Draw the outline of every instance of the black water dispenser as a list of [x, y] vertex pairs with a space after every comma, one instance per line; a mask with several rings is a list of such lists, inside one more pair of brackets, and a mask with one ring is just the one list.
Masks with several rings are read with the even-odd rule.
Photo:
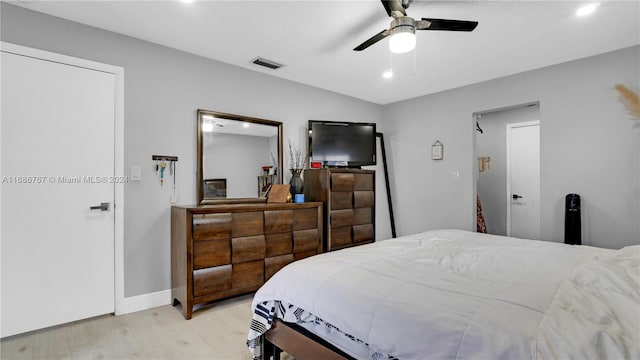
[[565, 198], [565, 235], [564, 240], [565, 244], [577, 245], [581, 245], [581, 213], [580, 196], [577, 194], [567, 194]]

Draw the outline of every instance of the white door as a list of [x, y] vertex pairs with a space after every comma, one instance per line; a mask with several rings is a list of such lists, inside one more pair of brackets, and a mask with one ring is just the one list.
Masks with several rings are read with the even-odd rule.
[[507, 124], [507, 194], [508, 198], [507, 213], [507, 235], [516, 237], [531, 239], [540, 239], [540, 144], [539, 121]]
[[[7, 336], [103, 314], [114, 312], [114, 181], [114, 158], [115, 74], [4, 52], [1, 59], [2, 80], [1, 167], [2, 182], [1, 235], [1, 337]], [[109, 203], [109, 210], [89, 209], [102, 203]]]

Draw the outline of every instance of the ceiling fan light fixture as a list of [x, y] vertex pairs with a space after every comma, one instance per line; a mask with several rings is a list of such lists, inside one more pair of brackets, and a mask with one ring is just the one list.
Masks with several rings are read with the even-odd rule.
[[397, 54], [409, 52], [414, 49], [416, 45], [415, 27], [414, 20], [408, 17], [395, 18], [391, 25], [389, 44], [390, 51]]
[[414, 49], [416, 45], [416, 37], [414, 33], [410, 32], [401, 32], [392, 36], [389, 41], [389, 47], [391, 52], [400, 54], [408, 52]]

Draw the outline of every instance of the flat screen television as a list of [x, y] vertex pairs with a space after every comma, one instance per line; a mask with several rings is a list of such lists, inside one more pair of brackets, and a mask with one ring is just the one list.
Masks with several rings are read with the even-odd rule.
[[321, 162], [323, 166], [336, 167], [358, 168], [362, 166], [372, 165], [376, 165], [376, 124], [372, 123], [325, 121], [317, 120], [309, 120], [308, 125], [309, 141], [308, 145], [310, 162]]

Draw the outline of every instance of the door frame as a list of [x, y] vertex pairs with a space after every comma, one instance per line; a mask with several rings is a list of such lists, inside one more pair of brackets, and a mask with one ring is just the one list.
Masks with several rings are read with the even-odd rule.
[[[510, 151], [511, 147], [511, 131], [515, 128], [534, 126], [538, 126], [538, 130], [540, 127], [540, 120], [534, 120], [536, 121], [531, 121], [506, 124], [506, 173], [507, 177], [506, 186], [507, 197], [506, 220], [506, 230], [507, 236], [511, 236], [511, 232], [512, 228], [511, 219], [512, 216], [511, 211], [511, 206], [512, 200], [511, 196], [512, 192], [511, 177], [511, 156], [512, 156]], [[538, 148], [538, 152], [540, 152], [540, 145]], [[537, 215], [540, 217], [540, 214]]]
[[[119, 177], [125, 176], [124, 155], [124, 68], [117, 66], [102, 63], [55, 53], [6, 42], [0, 42], [0, 51], [44, 60], [113, 74], [115, 78], [114, 98], [115, 102], [114, 135], [114, 176]], [[124, 293], [124, 183], [119, 182], [114, 184], [114, 263], [114, 303], [115, 315], [125, 314]], [[0, 189], [0, 197], [2, 196]]]

